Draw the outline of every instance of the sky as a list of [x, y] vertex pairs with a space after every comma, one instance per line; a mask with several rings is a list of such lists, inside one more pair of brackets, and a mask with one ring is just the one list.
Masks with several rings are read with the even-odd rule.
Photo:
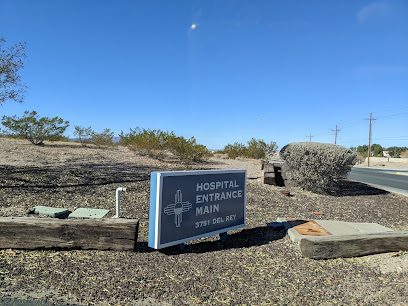
[[336, 124], [338, 129], [337, 144], [348, 147], [368, 144], [370, 112], [376, 120], [372, 121], [372, 142], [387, 147], [408, 145], [408, 1], [318, 0], [303, 1], [279, 0], [209, 0], [149, 1], [95, 0], [0, 0], [0, 35], [10, 44], [26, 42], [27, 60], [21, 74], [23, 81], [28, 87], [24, 104], [9, 101], [0, 106], [0, 116], [22, 115], [25, 110], [36, 110], [40, 116], [58, 116], [71, 122], [65, 134], [73, 138], [74, 126], [91, 126], [97, 133], [108, 127], [117, 134], [137, 127], [170, 131], [187, 138], [194, 136], [198, 142], [210, 149], [221, 149], [230, 142], [246, 143], [252, 137], [269, 142], [275, 141], [280, 148], [291, 142], [310, 141], [334, 143]]

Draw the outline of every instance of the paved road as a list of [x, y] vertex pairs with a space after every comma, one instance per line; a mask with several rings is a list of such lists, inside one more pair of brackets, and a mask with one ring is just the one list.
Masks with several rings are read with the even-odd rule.
[[380, 188], [385, 190], [402, 194], [408, 197], [408, 170], [395, 170], [385, 169], [363, 168], [353, 167], [347, 178], [353, 180], [369, 184]]

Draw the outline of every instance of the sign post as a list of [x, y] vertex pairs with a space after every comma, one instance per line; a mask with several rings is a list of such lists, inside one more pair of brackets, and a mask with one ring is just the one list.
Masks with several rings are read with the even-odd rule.
[[246, 205], [246, 170], [204, 170], [200, 171], [177, 171], [151, 172], [150, 214], [149, 219], [149, 238], [148, 245], [153, 248], [158, 249], [217, 234], [222, 234], [221, 236], [226, 238], [226, 231], [240, 228], [245, 226]]

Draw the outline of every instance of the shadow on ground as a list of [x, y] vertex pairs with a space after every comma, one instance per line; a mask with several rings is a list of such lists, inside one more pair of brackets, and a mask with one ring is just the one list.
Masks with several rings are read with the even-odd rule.
[[51, 305], [57, 306], [61, 306], [68, 305], [70, 304], [65, 304], [52, 302], [50, 303], [42, 301], [37, 300], [33, 300], [17, 299], [0, 297], [0, 305], [7, 306], [53, 306]]
[[[183, 250], [180, 250], [179, 245], [174, 246], [158, 250], [160, 252], [167, 255], [176, 255], [188, 253], [205, 253], [229, 249], [243, 248], [247, 248], [264, 245], [274, 241], [279, 240], [285, 237], [286, 233], [285, 229], [277, 230], [273, 229], [270, 227], [267, 226], [263, 227], [258, 227], [249, 229], [245, 229], [239, 232], [233, 234], [229, 234], [225, 241], [217, 240], [219, 241], [211, 241], [199, 242], [191, 244], [187, 244]], [[141, 252], [152, 252], [157, 250], [148, 247], [146, 242], [139, 242], [136, 251]]]
[[380, 189], [379, 189], [363, 183], [349, 180], [344, 180], [340, 182], [339, 181], [338, 188], [335, 190], [330, 191], [326, 194], [337, 197], [356, 196], [380, 195], [384, 194], [388, 194], [390, 192]]
[[131, 166], [127, 167], [122, 164], [112, 164], [108, 166], [101, 164], [88, 164], [80, 168], [71, 168], [67, 169], [60, 167], [48, 167], [50, 168], [26, 166], [28, 167], [0, 166], [0, 188], [9, 189], [20, 188], [24, 189], [35, 188], [66, 188], [77, 187], [100, 186], [104, 185], [126, 183], [149, 180], [150, 178], [149, 172], [155, 170], [144, 167], [140, 167]]

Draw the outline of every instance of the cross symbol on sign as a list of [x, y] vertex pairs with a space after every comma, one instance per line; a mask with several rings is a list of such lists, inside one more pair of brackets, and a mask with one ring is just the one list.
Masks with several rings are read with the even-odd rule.
[[182, 199], [182, 195], [181, 190], [177, 190], [176, 194], [175, 195], [175, 202], [176, 203], [167, 205], [164, 209], [164, 213], [168, 215], [175, 215], [175, 221], [176, 227], [180, 227], [180, 223], [182, 222], [182, 213], [185, 212], [189, 211], [192, 207], [191, 203], [187, 201], [183, 202]]

